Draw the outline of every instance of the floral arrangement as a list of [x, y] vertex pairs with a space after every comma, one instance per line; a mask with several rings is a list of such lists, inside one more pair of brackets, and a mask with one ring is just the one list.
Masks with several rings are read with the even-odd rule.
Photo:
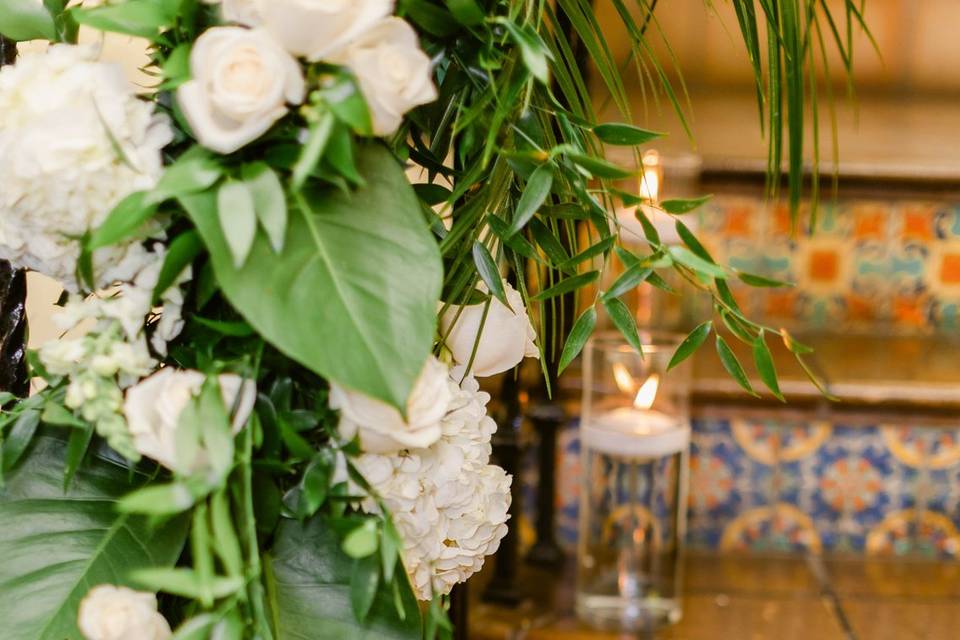
[[[3, 394], [0, 512], [0, 619], [9, 640], [120, 640], [448, 636], [447, 597], [452, 587], [477, 572], [508, 530], [511, 478], [491, 461], [492, 421], [478, 379], [511, 371], [526, 357], [562, 370], [577, 356], [604, 311], [632, 345], [641, 347], [637, 327], [621, 296], [642, 284], [669, 288], [657, 271], [672, 270], [714, 297], [717, 314], [733, 335], [751, 345], [762, 381], [780, 397], [766, 337], [782, 333], [745, 318], [726, 284], [731, 277], [759, 287], [780, 284], [718, 265], [679, 218], [704, 200], [663, 201], [684, 243], [666, 244], [640, 207], [646, 253], [623, 247], [612, 206], [640, 204], [621, 184], [637, 172], [604, 159], [604, 144], [637, 148], [659, 135], [624, 123], [598, 124], [572, 42], [588, 52], [623, 110], [625, 94], [587, 1], [544, 3], [494, 0], [121, 0], [115, 2], [6, 0], [0, 8], [0, 34], [14, 40], [48, 39], [50, 46], [0, 70], [0, 258], [57, 279], [65, 289], [56, 320], [65, 334], [29, 354], [30, 373], [43, 389], [24, 399]], [[143, 37], [149, 45], [151, 85], [138, 91], [115, 65], [100, 61], [97, 45], [76, 45], [79, 28]], [[582, 312], [566, 330], [543, 311], [579, 291]], [[730, 373], [753, 393], [743, 367], [718, 333], [716, 349]], [[674, 358], [679, 363], [703, 343], [714, 328], [710, 320], [694, 330]], [[641, 56], [647, 29], [615, 3]], [[749, 50], [754, 51], [757, 15], [739, 3]], [[774, 50], [796, 44], [789, 32], [772, 34]], [[612, 282], [602, 276], [613, 259], [624, 267]], [[781, 334], [798, 359], [806, 348]], [[796, 16], [769, 16], [784, 30]]]

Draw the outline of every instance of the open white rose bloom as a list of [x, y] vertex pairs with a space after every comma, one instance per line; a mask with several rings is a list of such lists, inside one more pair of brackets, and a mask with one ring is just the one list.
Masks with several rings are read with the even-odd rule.
[[[616, 207], [631, 206], [635, 169], [605, 156], [605, 147], [639, 147], [659, 135], [626, 122], [598, 122], [591, 102], [600, 85], [585, 81], [574, 42], [601, 53], [604, 32], [587, 2], [391, 0], [0, 0], [0, 260], [53, 277], [65, 290], [53, 320], [64, 333], [25, 355], [18, 270], [0, 290], [1, 370], [19, 379], [0, 400], [0, 632], [1, 640], [94, 640], [364, 638], [414, 639], [448, 627], [450, 591], [481, 569], [514, 522], [511, 484], [522, 470], [497, 466], [489, 404], [517, 425], [520, 398], [547, 397], [533, 388], [573, 363], [603, 312], [632, 345], [641, 341], [626, 295], [667, 269], [701, 285], [762, 356], [767, 335], [732, 303], [724, 278], [744, 275], [717, 264], [689, 234], [686, 247], [664, 246], [651, 235], [643, 249], [619, 242]], [[104, 55], [118, 38], [147, 48], [141, 76], [134, 81]], [[627, 106], [618, 67], [606, 54], [592, 61], [620, 107]], [[493, 399], [476, 381], [502, 372], [514, 396]], [[782, 54], [782, 65], [803, 65], [805, 57]], [[625, 12], [629, 34], [645, 37]]]

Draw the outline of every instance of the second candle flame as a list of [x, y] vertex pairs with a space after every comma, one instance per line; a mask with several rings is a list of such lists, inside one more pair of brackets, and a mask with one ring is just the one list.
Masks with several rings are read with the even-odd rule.
[[659, 374], [651, 374], [637, 392], [634, 402], [634, 406], [639, 409], [646, 410], [650, 409], [654, 404], [659, 385]]

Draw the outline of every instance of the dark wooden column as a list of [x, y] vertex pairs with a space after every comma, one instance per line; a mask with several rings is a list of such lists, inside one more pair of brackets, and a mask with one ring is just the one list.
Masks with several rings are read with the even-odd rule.
[[[26, 280], [24, 271], [15, 269], [7, 261], [0, 261], [0, 390], [8, 391], [21, 396], [27, 395], [28, 382], [25, 358], [26, 322]], [[0, 36], [0, 66], [13, 63], [17, 52], [15, 43]], [[0, 172], [7, 168], [0, 166]]]

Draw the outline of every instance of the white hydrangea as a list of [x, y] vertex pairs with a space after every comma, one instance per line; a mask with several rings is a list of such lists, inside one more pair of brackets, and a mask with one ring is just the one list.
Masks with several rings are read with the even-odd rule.
[[[469, 376], [460, 387], [452, 378], [449, 383], [454, 398], [442, 422], [442, 437], [428, 448], [407, 450], [395, 455], [362, 454], [353, 463], [385, 503], [404, 542], [402, 557], [418, 598], [426, 600], [437, 594], [448, 594], [455, 584], [462, 582], [481, 569], [486, 556], [495, 552], [507, 530], [511, 478], [499, 467], [489, 464], [491, 449], [490, 440], [497, 424], [485, 413], [489, 395], [480, 391], [476, 381]], [[375, 500], [368, 498], [361, 505], [364, 510], [375, 513], [378, 509]]]
[[[99, 225], [119, 201], [131, 193], [152, 188], [162, 171], [161, 149], [172, 140], [172, 129], [166, 116], [156, 113], [153, 105], [138, 98], [119, 65], [96, 62], [96, 48], [56, 44], [42, 53], [25, 54], [14, 64], [0, 69], [0, 160], [6, 169], [0, 175], [0, 257], [58, 279], [69, 291], [79, 290], [76, 275], [80, 236]], [[139, 243], [99, 249], [93, 259], [98, 286], [131, 279], [150, 258]]]

